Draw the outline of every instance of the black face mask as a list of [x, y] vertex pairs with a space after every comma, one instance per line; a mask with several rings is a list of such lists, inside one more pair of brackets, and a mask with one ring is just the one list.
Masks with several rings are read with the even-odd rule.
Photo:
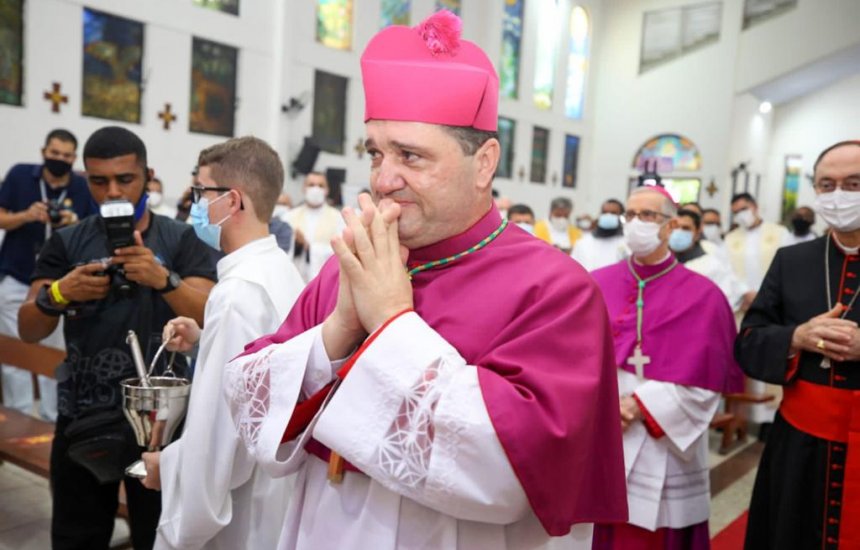
[[795, 235], [799, 236], [803, 236], [809, 233], [812, 223], [808, 220], [798, 217], [791, 220]]
[[44, 161], [44, 166], [54, 177], [62, 177], [68, 174], [72, 168], [72, 164], [59, 159], [46, 159]]

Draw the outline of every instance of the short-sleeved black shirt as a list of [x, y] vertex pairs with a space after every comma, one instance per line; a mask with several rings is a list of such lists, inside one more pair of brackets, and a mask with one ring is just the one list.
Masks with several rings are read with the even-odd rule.
[[[57, 370], [59, 414], [75, 418], [91, 411], [122, 407], [120, 381], [137, 375], [125, 337], [130, 329], [136, 332], [148, 366], [160, 344], [163, 325], [176, 315], [159, 292], [139, 285], [131, 297], [121, 298], [112, 293], [104, 300], [82, 304], [71, 304], [66, 311], [64, 327], [67, 355], [65, 362]], [[152, 214], [149, 228], [142, 235], [144, 243], [164, 266], [184, 277], [201, 277], [216, 281], [215, 261], [210, 248], [199, 240], [190, 226], [163, 216]], [[78, 224], [55, 232], [42, 249], [32, 279], [59, 279], [78, 265], [110, 257], [101, 216], [91, 216]], [[177, 353], [175, 369], [181, 376], [186, 370], [185, 360]], [[160, 373], [166, 364], [164, 357], [154, 371]]]

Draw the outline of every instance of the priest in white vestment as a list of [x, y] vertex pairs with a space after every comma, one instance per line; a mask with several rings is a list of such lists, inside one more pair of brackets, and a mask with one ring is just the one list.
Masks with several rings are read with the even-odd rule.
[[615, 199], [608, 199], [601, 207], [601, 213], [597, 220], [596, 228], [576, 241], [570, 256], [578, 262], [589, 272], [615, 263], [622, 259], [627, 257], [628, 253], [624, 240], [621, 221], [624, 209], [623, 203]]
[[169, 349], [189, 352], [199, 342], [190, 400], [182, 436], [159, 453], [144, 453], [148, 474], [142, 483], [149, 488], [162, 490], [162, 511], [155, 544], [156, 549], [206, 549], [274, 548], [278, 541], [293, 482], [287, 478], [274, 479], [257, 467], [235, 431], [223, 393], [222, 382], [225, 363], [242, 352], [245, 343], [277, 329], [304, 286], [294, 265], [267, 230], [274, 203], [283, 186], [283, 169], [278, 154], [260, 139], [250, 137], [233, 139], [201, 151], [191, 214], [192, 224], [200, 239], [227, 254], [217, 264], [218, 280], [205, 306], [203, 333], [191, 318], [178, 317], [164, 327]]
[[[739, 193], [732, 198], [731, 207], [738, 228], [725, 235], [725, 242], [731, 266], [735, 273], [750, 289], [750, 298], [754, 297], [753, 293], [757, 293], [776, 252], [785, 242], [788, 232], [784, 226], [777, 224], [763, 221], [759, 214], [756, 200], [748, 193]], [[777, 395], [777, 399], [768, 403], [750, 405], [750, 420], [756, 423], [772, 423], [781, 398], [781, 387], [750, 379], [748, 383], [748, 390], [755, 394], [767, 393]], [[753, 300], [748, 298], [745, 302], [744, 313]], [[738, 324], [741, 317], [737, 316]]]
[[592, 521], [624, 521], [626, 517], [616, 375], [604, 304], [587, 273], [563, 254], [502, 219], [492, 201], [491, 184], [498, 161], [498, 80], [492, 63], [476, 45], [460, 38], [461, 21], [443, 10], [416, 27], [389, 26], [370, 41], [362, 57], [367, 146], [371, 161], [370, 183], [376, 203], [366, 194], [359, 195], [361, 210], [343, 209], [348, 228], [332, 242], [336, 255], [304, 292], [278, 332], [254, 343], [228, 365], [228, 396], [238, 429], [258, 462], [275, 475], [298, 474], [279, 547], [293, 549], [460, 548], [464, 549], [591, 548]]
[[708, 522], [710, 506], [707, 429], [719, 403], [721, 393], [741, 390], [744, 378], [733, 358], [735, 327], [733, 314], [723, 293], [710, 280], [685, 268], [670, 251], [669, 238], [678, 225], [675, 202], [662, 186], [637, 187], [627, 201], [625, 237], [632, 254], [631, 258], [592, 273], [604, 294], [613, 329], [621, 406], [629, 514], [628, 525], [598, 525], [595, 531], [595, 550], [626, 550], [630, 548], [656, 548], [668, 550], [699, 550], [709, 548]]
[[330, 240], [344, 229], [342, 218], [336, 209], [328, 205], [326, 201], [329, 195], [329, 184], [325, 175], [320, 172], [312, 172], [306, 175], [303, 186], [304, 202], [285, 214], [286, 220], [293, 228], [295, 235], [295, 248], [301, 252], [296, 259], [296, 265], [305, 281], [309, 281], [317, 275], [327, 259], [333, 255]]
[[706, 277], [716, 284], [725, 295], [734, 312], [740, 312], [743, 304], [743, 298], [748, 288], [737, 278], [729, 266], [718, 258], [714, 252], [709, 251], [706, 247], [709, 243], [703, 243], [701, 239], [701, 217], [694, 211], [683, 208], [678, 211], [677, 226], [670, 235], [669, 244], [672, 251], [681, 263], [687, 268]]

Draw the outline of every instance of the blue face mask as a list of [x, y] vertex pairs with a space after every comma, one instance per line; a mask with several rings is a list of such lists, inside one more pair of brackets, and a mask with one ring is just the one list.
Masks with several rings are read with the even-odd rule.
[[676, 252], [682, 252], [688, 250], [693, 244], [693, 234], [691, 231], [683, 229], [674, 229], [670, 235], [668, 244], [671, 249]]
[[[231, 215], [227, 216], [215, 224], [210, 224], [208, 208], [210, 204], [207, 198], [201, 198], [198, 202], [192, 203], [189, 216], [193, 228], [198, 238], [203, 242], [216, 250], [221, 250], [221, 226]], [[227, 192], [213, 201], [212, 204], [225, 197]]]
[[618, 215], [610, 213], [602, 213], [599, 217], [597, 223], [598, 227], [605, 230], [614, 230], [618, 228], [620, 224], [620, 218]]

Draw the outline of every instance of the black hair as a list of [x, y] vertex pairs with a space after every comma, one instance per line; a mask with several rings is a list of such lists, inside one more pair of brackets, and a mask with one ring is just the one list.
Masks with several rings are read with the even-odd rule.
[[56, 139], [60, 141], [72, 143], [76, 151], [78, 144], [78, 142], [75, 136], [70, 132], [64, 129], [54, 129], [46, 136], [44, 147], [47, 147], [52, 139]]
[[860, 140], [847, 140], [838, 142], [828, 147], [823, 151], [820, 154], [815, 161], [814, 165], [813, 174], [817, 169], [817, 167], [825, 155], [831, 151], [837, 148], [845, 146], [860, 146]]
[[124, 128], [116, 126], [107, 126], [98, 130], [91, 135], [84, 146], [83, 157], [85, 166], [88, 158], [101, 159], [109, 159], [134, 153], [139, 164], [146, 173], [147, 161], [147, 155], [146, 148], [142, 140], [134, 133]]
[[678, 211], [677, 215], [687, 217], [693, 220], [696, 229], [699, 229], [701, 226], [701, 218], [697, 212], [689, 209], [682, 208]]
[[507, 214], [509, 220], [512, 215], [519, 214], [531, 215], [534, 219], [534, 213], [530, 207], [524, 204], [514, 204], [508, 209]]
[[615, 205], [619, 207], [622, 215], [625, 213], [625, 209], [624, 204], [620, 201], [616, 199], [612, 198], [606, 200], [603, 204], [611, 204]]
[[497, 189], [493, 188], [491, 191], [491, 194], [494, 199], [499, 197], [499, 193]]
[[738, 193], [732, 196], [730, 204], [734, 204], [736, 202], [740, 200], [745, 200], [749, 201], [752, 205], [757, 206], [757, 203], [754, 197], [750, 193], [746, 192], [741, 192], [743, 193]]
[[712, 208], [705, 208], [707, 209], [703, 209], [702, 214], [704, 217], [704, 214], [711, 213], [715, 213], [718, 217], [722, 217], [721, 216], [720, 212], [716, 209]]

